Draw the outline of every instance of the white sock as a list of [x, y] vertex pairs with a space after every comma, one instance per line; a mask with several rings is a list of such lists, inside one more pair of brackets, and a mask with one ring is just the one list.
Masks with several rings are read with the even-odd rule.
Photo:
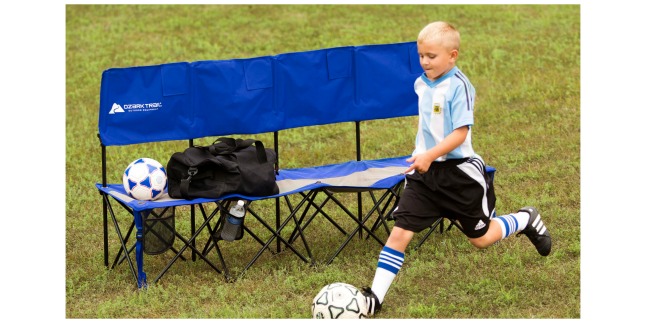
[[371, 288], [372, 290], [379, 300], [380, 304], [382, 304], [385, 296], [389, 288], [402, 265], [404, 260], [404, 253], [397, 251], [386, 246], [385, 245], [380, 254], [377, 267]]
[[502, 230], [502, 239], [503, 239], [517, 232], [522, 230], [526, 227], [529, 220], [529, 214], [526, 212], [517, 212], [519, 213], [505, 215], [496, 217], [491, 219], [498, 222]]

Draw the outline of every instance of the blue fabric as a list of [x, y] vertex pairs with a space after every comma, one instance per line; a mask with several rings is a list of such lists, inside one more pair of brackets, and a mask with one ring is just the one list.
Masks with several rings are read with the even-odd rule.
[[416, 42], [331, 48], [253, 58], [170, 63], [152, 66], [113, 68], [104, 71], [102, 77], [98, 128], [102, 143], [107, 146], [171, 140], [180, 140], [236, 134], [259, 134], [297, 127], [417, 115], [417, 98], [413, 89], [414, 80], [423, 72], [416, 58]]

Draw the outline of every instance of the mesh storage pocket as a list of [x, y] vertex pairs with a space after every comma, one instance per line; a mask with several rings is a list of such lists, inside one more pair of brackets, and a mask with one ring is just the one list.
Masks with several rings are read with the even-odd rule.
[[172, 247], [175, 237], [175, 207], [168, 207], [164, 208], [154, 208], [144, 221], [144, 238], [143, 245], [145, 254], [154, 255], [163, 253]]

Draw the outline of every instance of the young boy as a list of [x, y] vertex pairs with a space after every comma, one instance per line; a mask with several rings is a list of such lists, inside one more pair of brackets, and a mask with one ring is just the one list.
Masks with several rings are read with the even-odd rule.
[[385, 295], [404, 261], [404, 251], [415, 233], [426, 229], [441, 216], [458, 221], [464, 233], [476, 248], [485, 248], [517, 232], [527, 236], [542, 256], [547, 256], [551, 249], [551, 238], [536, 207], [523, 207], [516, 213], [495, 217], [495, 196], [492, 184], [485, 171], [485, 161], [474, 152], [471, 141], [471, 127], [474, 122], [475, 89], [464, 74], [455, 65], [459, 54], [460, 38], [459, 32], [450, 24], [443, 22], [432, 22], [420, 31], [417, 42], [420, 63], [424, 73], [414, 82], [414, 88], [419, 98], [419, 123], [414, 152], [408, 162], [413, 163], [406, 171], [406, 185], [397, 208], [393, 213], [395, 224], [385, 246], [380, 253], [372, 287], [362, 289], [369, 306], [369, 315], [373, 315], [380, 310]]

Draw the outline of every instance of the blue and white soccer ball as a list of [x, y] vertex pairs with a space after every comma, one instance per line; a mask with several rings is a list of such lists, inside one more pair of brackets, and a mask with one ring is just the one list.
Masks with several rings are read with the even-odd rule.
[[367, 318], [368, 312], [368, 307], [365, 296], [355, 287], [349, 284], [338, 282], [324, 286], [314, 298], [312, 302], [312, 314], [314, 319], [362, 319]]
[[138, 200], [154, 200], [162, 196], [167, 189], [167, 176], [166, 171], [162, 165], [154, 159], [146, 158], [139, 158], [128, 165], [123, 174], [123, 185], [126, 192], [129, 196]]

